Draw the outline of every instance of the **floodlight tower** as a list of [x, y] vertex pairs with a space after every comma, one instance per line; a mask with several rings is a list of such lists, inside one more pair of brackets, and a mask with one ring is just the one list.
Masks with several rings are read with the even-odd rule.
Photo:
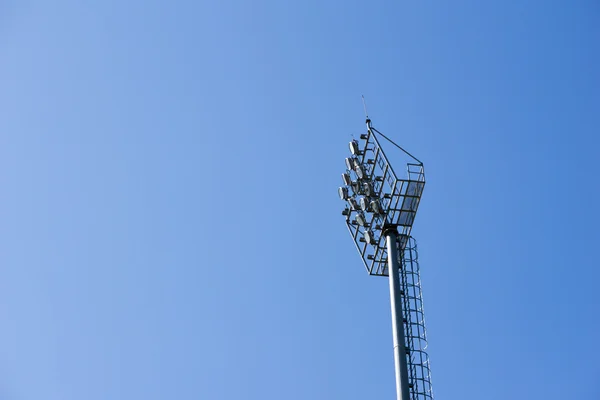
[[[427, 345], [416, 242], [410, 234], [425, 183], [423, 163], [372, 126], [371, 119], [366, 118], [367, 132], [360, 135], [360, 140], [352, 140], [349, 144], [351, 156], [345, 159], [346, 170], [342, 175], [344, 185], [338, 189], [340, 198], [348, 203], [343, 211], [348, 229], [369, 275], [389, 276], [397, 400], [433, 400], [429, 360], [426, 351]], [[398, 178], [380, 144], [380, 139], [385, 139], [395, 146], [406, 160], [407, 176], [403, 179]]]

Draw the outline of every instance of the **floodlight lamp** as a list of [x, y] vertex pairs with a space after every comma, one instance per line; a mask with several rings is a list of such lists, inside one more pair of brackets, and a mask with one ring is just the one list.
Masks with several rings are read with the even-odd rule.
[[366, 173], [362, 165], [356, 165], [355, 167], [355, 171], [359, 179], [365, 179], [366, 177]]
[[352, 158], [345, 158], [345, 163], [348, 170], [353, 170], [354, 166], [354, 159]]
[[338, 192], [339, 195], [342, 200], [347, 200], [349, 196], [348, 195], [348, 189], [345, 187], [339, 187]]
[[363, 182], [363, 192], [366, 196], [370, 196], [369, 197], [374, 195], [374, 192], [372, 184], [369, 182]]
[[379, 214], [383, 214], [383, 210], [379, 201], [379, 200], [376, 199], [370, 202], [370, 206], [374, 213]]
[[351, 181], [351, 188], [354, 194], [360, 194], [362, 193], [362, 189], [360, 183], [355, 181]]
[[364, 214], [361, 212], [359, 212], [356, 217], [356, 221], [359, 225], [364, 227], [367, 226], [367, 221]]
[[360, 208], [365, 212], [369, 212], [370, 210], [370, 204], [368, 198], [362, 197], [360, 200]]
[[349, 141], [349, 147], [352, 154], [356, 156], [360, 154], [359, 145], [358, 141], [354, 140], [353, 139], [350, 143]]
[[342, 177], [344, 184], [349, 186], [352, 183], [351, 178], [349, 173], [346, 173], [342, 174]]
[[375, 243], [375, 240], [373, 232], [370, 230], [366, 230], [363, 235], [366, 242], [372, 245], [376, 244]]

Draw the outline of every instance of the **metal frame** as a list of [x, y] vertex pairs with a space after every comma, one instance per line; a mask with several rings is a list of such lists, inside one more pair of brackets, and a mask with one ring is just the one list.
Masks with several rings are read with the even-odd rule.
[[[411, 231], [425, 183], [425, 178], [423, 165], [420, 161], [400, 147], [396, 145], [410, 161], [406, 163], [407, 169], [407, 175], [405, 179], [398, 178], [380, 144], [378, 134], [387, 139], [383, 134], [371, 126], [371, 121], [367, 118], [367, 134], [362, 136], [365, 141], [358, 156], [353, 157], [366, 172], [364, 179], [359, 178], [355, 169], [347, 169], [346, 173], [352, 177], [353, 182], [372, 184], [375, 194], [369, 198], [380, 202], [381, 207], [386, 211], [382, 214], [368, 213], [369, 218], [367, 227], [360, 226], [355, 218], [359, 210], [354, 210], [348, 207], [344, 210], [347, 227], [366, 268], [370, 275], [388, 276], [387, 265], [387, 251], [384, 237], [382, 231], [384, 225], [394, 225], [398, 227], [401, 239], [409, 236]], [[374, 232], [374, 244], [369, 243], [363, 238], [367, 230]], [[366, 196], [359, 192], [352, 191], [351, 198], [358, 202]]]

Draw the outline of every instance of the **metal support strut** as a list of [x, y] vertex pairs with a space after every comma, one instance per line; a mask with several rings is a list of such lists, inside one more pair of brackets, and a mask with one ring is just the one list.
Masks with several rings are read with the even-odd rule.
[[402, 302], [402, 296], [400, 284], [400, 269], [397, 244], [398, 235], [396, 227], [389, 227], [383, 231], [386, 238], [388, 260], [388, 268], [391, 308], [395, 369], [397, 400], [410, 400], [410, 396], [406, 353], [405, 344]]

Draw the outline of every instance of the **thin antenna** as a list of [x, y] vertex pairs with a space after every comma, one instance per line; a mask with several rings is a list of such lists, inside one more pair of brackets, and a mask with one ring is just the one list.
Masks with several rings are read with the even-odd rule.
[[361, 95], [364, 109], [365, 115], [367, 120], [369, 119], [367, 109], [365, 100], [364, 95]]

